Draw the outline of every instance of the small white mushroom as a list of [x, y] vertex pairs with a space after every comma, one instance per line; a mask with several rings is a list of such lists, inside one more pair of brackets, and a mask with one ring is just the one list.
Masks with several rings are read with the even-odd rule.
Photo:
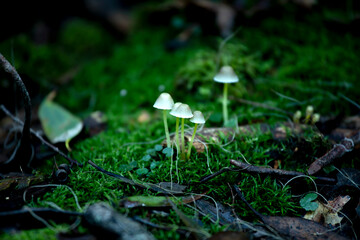
[[220, 70], [218, 74], [215, 75], [214, 80], [216, 82], [222, 83], [224, 84], [223, 95], [223, 113], [224, 123], [225, 125], [228, 121], [227, 101], [228, 89], [228, 84], [231, 83], [235, 83], [239, 81], [239, 79], [238, 77], [231, 66], [223, 66]]
[[300, 110], [298, 110], [294, 113], [293, 118], [293, 122], [295, 123], [299, 123], [301, 118], [302, 114]]
[[312, 124], [314, 124], [320, 120], [320, 114], [318, 113], [314, 113], [312, 117]]
[[218, 74], [215, 75], [214, 80], [215, 82], [224, 83], [235, 83], [239, 81], [238, 77], [231, 66], [223, 66], [220, 70]]
[[171, 145], [170, 137], [168, 128], [167, 119], [167, 111], [173, 108], [174, 104], [174, 102], [170, 94], [166, 93], [161, 93], [160, 95], [155, 102], [153, 106], [155, 108], [163, 110], [163, 116], [165, 132], [166, 135], [167, 147], [170, 147]]
[[206, 122], [204, 117], [201, 111], [196, 111], [192, 114], [194, 115], [190, 120], [190, 122], [195, 123], [194, 129], [189, 146], [188, 152], [187, 155], [187, 159], [189, 159], [191, 154], [191, 150], [194, 140], [196, 133], [198, 123], [199, 124], [204, 124]]
[[[182, 104], [178, 104], [178, 106], [170, 111], [170, 114], [176, 117], [176, 133], [178, 133], [179, 119], [180, 117], [181, 119], [181, 149], [182, 157], [184, 160], [185, 156], [185, 149], [184, 130], [184, 120], [187, 119], [191, 118], [194, 116], [193, 115], [190, 108], [187, 104], [181, 103]], [[178, 134], [177, 137], [176, 141], [179, 147], [179, 143]]]

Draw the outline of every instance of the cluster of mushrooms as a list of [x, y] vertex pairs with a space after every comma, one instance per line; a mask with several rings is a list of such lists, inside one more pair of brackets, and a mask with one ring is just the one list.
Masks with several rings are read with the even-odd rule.
[[[204, 124], [205, 120], [203, 114], [199, 111], [192, 112], [190, 108], [187, 104], [179, 102], [174, 103], [174, 101], [169, 93], [161, 93], [152, 107], [163, 110], [163, 117], [166, 139], [167, 147], [171, 147], [171, 143], [169, 131], [167, 121], [167, 114], [170, 109], [170, 115], [176, 117], [176, 121], [175, 140], [178, 152], [181, 152], [181, 158], [185, 160], [185, 148], [184, 129], [184, 125], [185, 119], [190, 119], [190, 123], [191, 122], [195, 124], [193, 133], [190, 141], [189, 146], [187, 153], [186, 158], [189, 159], [191, 154], [191, 150], [195, 137], [198, 124]], [[228, 89], [228, 84], [238, 82], [239, 80], [232, 67], [230, 66], [223, 66], [220, 70], [218, 74], [215, 75], [214, 80], [215, 82], [219, 82], [224, 84], [223, 95], [223, 117], [225, 126], [228, 121], [227, 101]], [[179, 128], [180, 118], [181, 120], [181, 144], [180, 146], [179, 132]]]
[[[306, 124], [310, 124], [309, 123], [313, 125], [320, 120], [320, 114], [318, 113], [314, 113], [314, 109], [313, 106], [310, 105], [306, 107], [305, 114], [305, 118], [303, 122]], [[300, 123], [300, 122], [302, 115], [301, 111], [299, 109], [298, 112], [297, 110], [293, 116], [293, 122], [296, 123]]]
[[[170, 115], [176, 117], [176, 121], [175, 140], [178, 152], [180, 148], [180, 150], [182, 159], [185, 159], [185, 148], [184, 129], [184, 125], [185, 119], [190, 119], [190, 123], [191, 122], [195, 124], [194, 129], [189, 146], [186, 158], [189, 159], [191, 154], [191, 150], [195, 136], [198, 124], [204, 124], [205, 120], [203, 114], [199, 111], [195, 111], [193, 114], [188, 104], [177, 102], [175, 103], [170, 94], [166, 93], [161, 93], [152, 107], [163, 110], [163, 117], [166, 137], [167, 147], [171, 147], [171, 143], [170, 136], [168, 128], [167, 119], [167, 113], [170, 109]], [[180, 146], [179, 131], [179, 124], [181, 118], [181, 144]]]

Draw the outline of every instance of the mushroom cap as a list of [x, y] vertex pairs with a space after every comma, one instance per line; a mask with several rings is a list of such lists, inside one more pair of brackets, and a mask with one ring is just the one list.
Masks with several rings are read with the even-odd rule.
[[176, 102], [173, 106], [172, 110], [175, 109], [183, 103], [179, 102]]
[[214, 80], [215, 82], [226, 83], [234, 83], [239, 81], [239, 80], [236, 74], [231, 66], [223, 66], [220, 70], [218, 74], [215, 75]]
[[187, 104], [181, 103], [180, 105], [175, 108], [173, 108], [170, 112], [170, 114], [176, 117], [181, 118], [192, 118], [193, 116], [193, 115], [190, 108]]
[[160, 95], [155, 102], [153, 106], [153, 107], [158, 109], [169, 110], [173, 108], [174, 102], [170, 94], [166, 93], [161, 93]]
[[310, 106], [307, 106], [306, 111], [306, 115], [309, 116], [313, 114], [314, 110], [313, 106], [312, 105], [308, 105]]
[[202, 113], [203, 112], [197, 111], [196, 111], [192, 114], [194, 115], [190, 120], [190, 122], [198, 124], [204, 124], [206, 122], [204, 117]]
[[319, 121], [320, 119], [320, 114], [319, 113], [315, 113], [314, 115], [313, 113], [312, 120], [314, 123], [315, 123]]

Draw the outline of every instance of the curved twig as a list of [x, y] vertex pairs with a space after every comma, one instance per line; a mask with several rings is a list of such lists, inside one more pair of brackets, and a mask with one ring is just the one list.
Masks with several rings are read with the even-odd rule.
[[[57, 153], [66, 159], [72, 164], [75, 164], [82, 168], [83, 164], [78, 162], [75, 160], [69, 157], [58, 148], [45, 140], [39, 133], [30, 128], [30, 130], [31, 134], [41, 141], [41, 143], [47, 146], [53, 151]], [[6, 109], [4, 105], [0, 105], [0, 109], [15, 122], [21, 126], [25, 125], [24, 124], [22, 121], [13, 115]]]
[[[4, 71], [9, 74], [14, 81], [19, 90], [20, 90], [21, 96], [23, 100], [25, 113], [25, 117], [20, 143], [20, 149], [26, 150], [30, 149], [30, 134], [31, 112], [31, 102], [29, 94], [21, 78], [14, 67], [10, 64], [4, 56], [0, 53], [0, 64]], [[17, 152], [14, 152], [13, 156], [15, 156]]]

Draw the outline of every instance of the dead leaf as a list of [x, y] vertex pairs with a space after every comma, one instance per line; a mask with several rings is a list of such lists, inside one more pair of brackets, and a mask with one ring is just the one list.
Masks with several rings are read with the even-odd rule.
[[314, 221], [320, 223], [324, 223], [325, 226], [328, 225], [334, 226], [338, 224], [342, 221], [343, 217], [340, 217], [338, 214], [342, 209], [345, 204], [350, 200], [350, 196], [339, 196], [334, 199], [330, 201], [326, 204], [316, 201], [318, 204], [318, 208], [314, 211], [309, 212], [303, 217], [306, 219]]
[[290, 237], [291, 239], [302, 240], [314, 239], [319, 240], [329, 240], [327, 239], [336, 240], [346, 240], [347, 238], [341, 236], [320, 224], [312, 221], [301, 218], [293, 217], [266, 216], [262, 216], [264, 223], [277, 230], [281, 234]]

